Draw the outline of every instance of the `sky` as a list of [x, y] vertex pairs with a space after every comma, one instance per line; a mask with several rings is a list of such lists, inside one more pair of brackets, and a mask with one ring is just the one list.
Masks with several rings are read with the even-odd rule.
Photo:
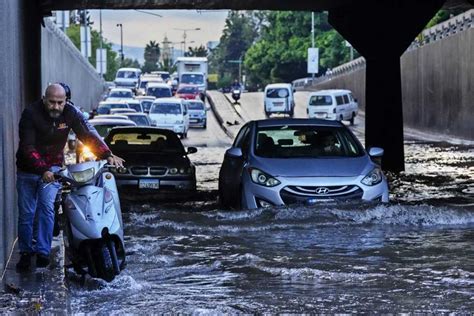
[[[116, 44], [120, 44], [120, 28], [116, 25], [121, 22], [123, 30], [123, 45], [128, 46], [145, 47], [150, 40], [159, 41], [161, 47], [165, 34], [170, 42], [176, 42], [175, 49], [182, 49], [183, 33], [183, 31], [174, 29], [192, 29], [201, 28], [198, 30], [186, 31], [186, 46], [193, 46], [206, 45], [208, 41], [218, 41], [221, 36], [228, 10], [199, 11], [193, 10], [139, 10], [143, 12], [135, 10], [102, 10], [102, 25], [103, 35], [108, 41]], [[91, 20], [94, 21], [93, 28], [99, 31], [99, 10], [90, 10], [91, 16]], [[150, 13], [161, 15], [161, 17], [145, 13], [142, 11]]]

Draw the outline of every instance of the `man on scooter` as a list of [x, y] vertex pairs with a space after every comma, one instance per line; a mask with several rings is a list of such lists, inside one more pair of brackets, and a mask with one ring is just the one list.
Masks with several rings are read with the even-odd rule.
[[[45, 94], [42, 99], [26, 107], [22, 114], [19, 125], [19, 146], [16, 154], [17, 160], [17, 183], [19, 216], [18, 221], [18, 240], [21, 257], [15, 268], [20, 272], [30, 270], [31, 259], [36, 253], [36, 267], [45, 267], [49, 265], [54, 222], [54, 201], [60, 186], [55, 180], [53, 172], [61, 168], [63, 160], [63, 150], [68, 138], [69, 131], [72, 129], [79, 139], [89, 147], [98, 158], [107, 159], [108, 163], [117, 167], [123, 167], [123, 159], [113, 154], [94, 128], [89, 123], [78, 109], [70, 101], [70, 88], [64, 84], [51, 84], [46, 89]], [[37, 229], [33, 230], [35, 214], [37, 214]], [[31, 241], [36, 239], [36, 245]]]

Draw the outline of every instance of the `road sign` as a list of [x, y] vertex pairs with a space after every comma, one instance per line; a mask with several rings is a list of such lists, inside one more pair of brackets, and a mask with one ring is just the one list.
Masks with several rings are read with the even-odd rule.
[[[98, 73], [103, 75], [103, 74], [107, 73], [107, 50], [105, 49], [96, 49], [96, 70]], [[101, 53], [102, 50], [102, 55]]]
[[319, 57], [319, 49], [317, 48], [308, 48], [308, 55], [307, 68], [307, 72], [311, 74], [315, 74], [318, 73]]

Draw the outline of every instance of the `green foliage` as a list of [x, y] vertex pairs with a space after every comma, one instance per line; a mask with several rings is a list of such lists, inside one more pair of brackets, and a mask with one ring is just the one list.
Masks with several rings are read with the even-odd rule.
[[451, 16], [455, 16], [460, 14], [464, 12], [465, 10], [461, 8], [457, 8], [459, 9], [451, 9], [447, 10], [443, 9], [444, 10], [439, 10], [426, 26], [425, 28], [429, 28], [434, 26], [435, 25], [443, 22], [451, 18]]
[[187, 53], [186, 51], [185, 56], [190, 57], [206, 57], [208, 54], [207, 48], [202, 45], [198, 46], [200, 47], [189, 47]]
[[227, 18], [226, 17], [225, 26], [218, 47], [213, 50], [209, 57], [209, 63], [210, 73], [217, 73], [221, 79], [220, 82], [227, 82], [223, 79], [228, 77], [237, 79], [239, 72], [239, 63], [231, 63], [228, 61], [235, 61], [241, 59], [251, 45], [258, 36], [257, 27], [258, 29], [257, 20], [252, 12], [240, 11], [230, 11]]
[[145, 61], [141, 71], [144, 73], [154, 71], [159, 69], [159, 65], [158, 64], [160, 56], [160, 50], [159, 43], [155, 41], [151, 41], [145, 46], [144, 57]]
[[[311, 45], [311, 12], [298, 12], [286, 11], [284, 12], [267, 12], [263, 14], [263, 20], [260, 24], [260, 32], [258, 40], [248, 50], [245, 55], [244, 65], [247, 76], [247, 85], [251, 89], [260, 88], [269, 83], [276, 82], [290, 82], [295, 79], [308, 76], [307, 71], [307, 50]], [[327, 20], [327, 13], [315, 13], [315, 47], [319, 47], [319, 70], [322, 74], [329, 68], [333, 68], [349, 60], [350, 51], [341, 35], [330, 26]]]
[[218, 89], [222, 88], [229, 87], [233, 81], [232, 77], [228, 74], [227, 74], [222, 77], [220, 77], [217, 83], [217, 87]]
[[[112, 50], [112, 44], [105, 39], [103, 39], [102, 48], [106, 49], [107, 53], [107, 71], [103, 78], [107, 81], [113, 81], [115, 77], [116, 72], [120, 66], [119, 61], [117, 58], [117, 53]], [[100, 46], [100, 33], [93, 29], [92, 28], [91, 33], [92, 40], [91, 38], [92, 45], [91, 50], [92, 55], [89, 59], [89, 61], [94, 68], [96, 67], [96, 51]], [[80, 25], [70, 25], [66, 32], [68, 36], [77, 48], [80, 50]]]
[[135, 59], [133, 60], [129, 58], [125, 58], [121, 64], [120, 67], [125, 68], [139, 68], [141, 67], [138, 61], [138, 60]]

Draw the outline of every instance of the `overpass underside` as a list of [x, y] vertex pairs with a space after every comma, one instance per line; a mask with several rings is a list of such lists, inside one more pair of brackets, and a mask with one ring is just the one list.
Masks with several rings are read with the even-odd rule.
[[[291, 1], [259, 0], [241, 0], [237, 1], [219, 0], [204, 1], [200, 0], [39, 0], [37, 10], [29, 13], [37, 18], [38, 12], [46, 16], [50, 10], [89, 9], [215, 9], [252, 10], [286, 10], [329, 11], [329, 23], [340, 33], [365, 57], [367, 62], [366, 83], [366, 147], [376, 146], [385, 148], [384, 169], [395, 172], [404, 171], [403, 120], [401, 85], [400, 57], [414, 38], [443, 5], [455, 7], [473, 5], [474, 0], [331, 0], [295, 0]], [[32, 32], [32, 37], [38, 36], [38, 32]], [[34, 37], [32, 42], [38, 42]]]

